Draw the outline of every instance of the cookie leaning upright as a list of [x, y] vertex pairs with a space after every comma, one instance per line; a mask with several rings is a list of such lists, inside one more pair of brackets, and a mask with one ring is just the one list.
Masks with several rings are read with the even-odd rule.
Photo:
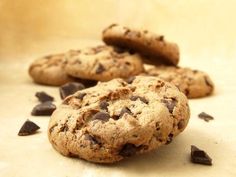
[[28, 71], [30, 76], [31, 76], [36, 83], [42, 84], [55, 86], [59, 86], [71, 81], [74, 81], [75, 79], [67, 75], [65, 71], [64, 70], [66, 63], [65, 54], [55, 54], [51, 55], [45, 56], [35, 60], [30, 66]]
[[158, 78], [147, 76], [137, 76], [127, 81], [120, 79], [114, 79], [108, 82], [102, 82], [93, 87], [80, 91], [66, 98], [53, 114], [50, 120], [48, 130], [48, 136], [51, 143], [55, 149], [63, 155], [81, 158], [90, 161], [100, 163], [113, 163], [136, 154], [141, 154], [156, 149], [162, 145], [170, 143], [173, 137], [174, 137], [184, 130], [187, 125], [190, 115], [187, 97], [173, 85]]
[[86, 79], [101, 81], [106, 81], [110, 80], [114, 78], [127, 78], [136, 75], [140, 73], [144, 70], [142, 60], [140, 55], [136, 53], [129, 53], [128, 51], [115, 47], [102, 45], [100, 46], [92, 47], [79, 50], [72, 50], [67, 53], [66, 57], [68, 61], [65, 69], [66, 69], [67, 74], [72, 75], [70, 76]]
[[179, 61], [179, 49], [177, 44], [166, 41], [163, 35], [158, 35], [154, 33], [150, 32], [146, 30], [139, 30], [130, 28], [115, 24], [113, 24], [106, 28], [103, 32], [103, 40], [106, 44], [126, 48], [140, 53], [148, 57], [145, 60], [146, 63], [151, 64], [157, 65], [161, 63], [172, 65], [177, 65]]

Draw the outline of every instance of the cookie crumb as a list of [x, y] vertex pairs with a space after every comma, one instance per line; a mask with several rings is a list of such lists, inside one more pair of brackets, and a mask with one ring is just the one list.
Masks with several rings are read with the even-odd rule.
[[214, 120], [214, 117], [204, 112], [202, 112], [199, 114], [198, 115], [199, 118], [205, 120], [203, 121], [209, 122], [210, 120]]
[[25, 136], [34, 134], [39, 128], [40, 130], [40, 127], [36, 124], [33, 122], [29, 120], [26, 120], [22, 126], [19, 132], [18, 131], [18, 136]]
[[212, 165], [212, 160], [206, 152], [200, 149], [193, 145], [191, 145], [191, 162], [205, 165]]

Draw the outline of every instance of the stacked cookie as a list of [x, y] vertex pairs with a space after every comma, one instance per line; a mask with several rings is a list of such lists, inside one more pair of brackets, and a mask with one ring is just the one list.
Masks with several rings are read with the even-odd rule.
[[100, 163], [113, 163], [136, 154], [140, 154], [154, 150], [162, 145], [170, 143], [174, 137], [184, 130], [187, 125], [190, 115], [187, 96], [189, 98], [202, 97], [211, 94], [213, 90], [213, 84], [208, 75], [203, 72], [186, 68], [177, 67], [179, 60], [179, 49], [177, 44], [169, 42], [161, 35], [157, 35], [145, 30], [137, 30], [114, 24], [103, 30], [103, 40], [107, 45], [98, 46], [77, 50], [72, 50], [64, 54], [47, 56], [37, 60], [30, 66], [29, 72], [35, 82], [50, 85], [61, 85], [71, 81], [75, 82], [88, 83], [91, 87], [78, 91], [72, 95], [66, 97], [58, 108], [53, 113], [50, 120], [48, 130], [48, 136], [51, 143], [56, 150], [65, 156], [78, 157], [90, 161]]

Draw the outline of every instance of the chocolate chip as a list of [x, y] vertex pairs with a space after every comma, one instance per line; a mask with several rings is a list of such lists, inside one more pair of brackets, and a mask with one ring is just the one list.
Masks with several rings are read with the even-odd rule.
[[173, 138], [173, 134], [171, 132], [168, 136], [168, 138], [166, 144], [170, 144], [172, 142]]
[[25, 136], [33, 134], [39, 129], [41, 128], [36, 124], [33, 122], [29, 120], [26, 120], [22, 126], [19, 132], [18, 133], [19, 136]]
[[128, 33], [132, 32], [130, 30], [126, 28], [126, 32], [125, 30], [124, 35], [128, 35]]
[[85, 134], [85, 140], [89, 140], [92, 144], [101, 144], [101, 143], [98, 139], [93, 136], [92, 136], [89, 134]]
[[40, 102], [53, 101], [54, 101], [54, 98], [46, 93], [47, 92], [42, 91], [40, 92], [36, 92], [35, 96], [37, 97]]
[[120, 118], [126, 113], [132, 115], [132, 113], [129, 108], [125, 107], [124, 106], [121, 110], [120, 115], [119, 114]]
[[119, 54], [121, 54], [127, 52], [127, 50], [123, 48], [119, 47], [114, 47], [114, 51]]
[[183, 129], [185, 126], [185, 121], [183, 119], [179, 121], [177, 125], [179, 130]]
[[162, 35], [160, 36], [159, 37], [159, 41], [163, 41], [164, 40], [164, 36]]
[[128, 78], [127, 77], [126, 81], [128, 84], [132, 84], [133, 80], [134, 81], [136, 77], [134, 76], [132, 76]]
[[105, 122], [109, 120], [110, 116], [108, 113], [102, 112], [97, 112], [92, 118], [92, 120], [100, 120]]
[[130, 143], [128, 143], [124, 145], [119, 153], [119, 155], [123, 156], [124, 157], [129, 157], [136, 154], [137, 149], [135, 145]]
[[59, 90], [61, 98], [63, 99], [70, 95], [74, 94], [76, 92], [85, 88], [85, 86], [83, 84], [75, 82], [71, 82], [66, 84], [65, 84], [60, 87]]
[[99, 105], [100, 108], [107, 111], [109, 109], [107, 108], [109, 105], [109, 103], [105, 101], [101, 101]]
[[172, 114], [177, 102], [174, 98], [170, 98], [172, 99], [162, 99], [161, 102], [165, 104], [171, 114]]
[[67, 124], [65, 124], [60, 127], [60, 132], [65, 132], [69, 130], [69, 128]]
[[103, 65], [99, 63], [97, 69], [96, 70], [96, 74], [99, 74], [105, 71], [105, 69]]
[[51, 103], [53, 102], [45, 102], [40, 104], [39, 104], [34, 107], [31, 113], [31, 115], [38, 116], [47, 116], [51, 115], [56, 108], [57, 107], [53, 104]]
[[200, 149], [193, 145], [191, 145], [191, 160], [194, 164], [195, 163], [206, 165], [212, 165], [212, 160], [206, 152]]
[[201, 112], [198, 116], [199, 118], [205, 120], [203, 121], [209, 122], [209, 121], [214, 119], [214, 117], [204, 112]]
[[83, 100], [84, 96], [86, 96], [86, 93], [80, 93], [75, 97], [81, 100]]
[[148, 104], [148, 100], [144, 97], [138, 96], [132, 96], [131, 95], [130, 100], [135, 101], [138, 99], [141, 99], [139, 100], [146, 104]]

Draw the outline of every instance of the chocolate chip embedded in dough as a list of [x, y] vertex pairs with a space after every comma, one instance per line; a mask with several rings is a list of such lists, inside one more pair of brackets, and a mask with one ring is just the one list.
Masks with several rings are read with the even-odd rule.
[[93, 114], [92, 120], [97, 120], [104, 121], [105, 122], [109, 120], [110, 116], [108, 113], [102, 112], [97, 112], [94, 116]]
[[109, 105], [109, 103], [105, 101], [101, 101], [99, 105], [100, 108], [107, 111], [109, 109], [107, 108]]
[[36, 124], [33, 122], [29, 120], [26, 120], [22, 126], [19, 132], [18, 133], [19, 136], [25, 136], [33, 134], [39, 129], [41, 128]]
[[130, 100], [135, 101], [138, 99], [141, 99], [139, 100], [146, 104], [148, 104], [148, 100], [144, 97], [138, 96], [132, 96], [131, 95]]
[[62, 99], [66, 98], [67, 96], [71, 95], [80, 90], [85, 89], [85, 86], [83, 84], [75, 82], [71, 82], [63, 85], [59, 88], [60, 96]]
[[135, 145], [130, 143], [128, 143], [124, 145], [120, 151], [119, 154], [120, 155], [124, 157], [129, 157], [136, 154], [137, 149]]
[[119, 114], [120, 118], [126, 113], [132, 115], [132, 113], [130, 109], [126, 107], [124, 107], [121, 109], [120, 116]]
[[96, 70], [96, 74], [99, 74], [105, 71], [105, 67], [101, 64], [99, 63]]
[[132, 76], [128, 78], [127, 77], [126, 81], [128, 84], [132, 84], [133, 80], [134, 81], [136, 77], [134, 76]]
[[172, 98], [170, 99], [165, 99], [165, 98], [160, 101], [165, 104], [171, 114], [172, 114], [177, 102], [176, 100]]
[[101, 142], [95, 137], [89, 134], [85, 134], [85, 140], [89, 140], [92, 144], [101, 144]]

